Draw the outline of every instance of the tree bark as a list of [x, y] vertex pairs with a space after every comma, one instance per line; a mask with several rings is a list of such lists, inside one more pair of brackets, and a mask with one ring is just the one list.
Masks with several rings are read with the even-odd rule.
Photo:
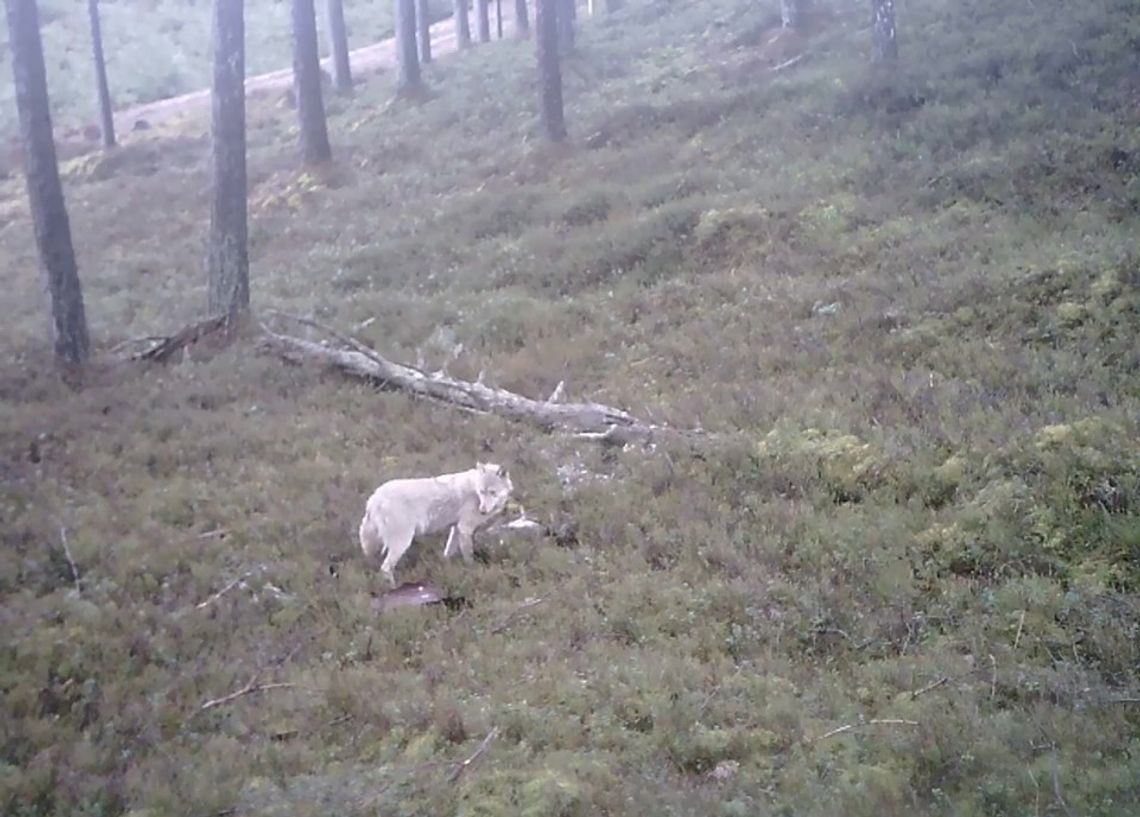
[[515, 18], [516, 34], [520, 39], [524, 39], [528, 37], [530, 28], [528, 10], [527, 0], [515, 0]]
[[489, 42], [491, 38], [490, 33], [489, 8], [489, 0], [475, 0], [476, 17], [478, 38], [480, 42], [485, 43]]
[[421, 63], [426, 64], [432, 62], [431, 39], [431, 20], [429, 12], [429, 0], [417, 0], [416, 18], [419, 36], [420, 56]]
[[24, 145], [26, 180], [36, 242], [50, 300], [53, 349], [57, 363], [66, 366], [80, 366], [89, 356], [90, 344], [81, 287], [76, 264], [68, 216], [60, 179], [53, 134], [38, 11], [35, 0], [5, 0], [12, 58], [15, 95]]
[[211, 129], [212, 154], [211, 158], [212, 190], [208, 255], [208, 314], [212, 317], [224, 316], [231, 320], [248, 311], [250, 300], [248, 250], [246, 143], [244, 76], [244, 23], [242, 0], [214, 0], [212, 14], [213, 67]]
[[332, 55], [334, 88], [338, 94], [347, 96], [353, 94], [353, 83], [349, 55], [348, 41], [343, 6], [343, 0], [327, 0], [326, 7], [330, 51]]
[[896, 35], [894, 0], [872, 0], [873, 14], [873, 40], [875, 60], [881, 62], [892, 62], [898, 59], [898, 49]]
[[782, 27], [786, 29], [795, 29], [800, 27], [802, 12], [800, 0], [781, 0], [781, 15]]
[[574, 0], [554, 0], [557, 7], [555, 15], [556, 19], [557, 34], [559, 46], [563, 55], [570, 55], [574, 48], [574, 31], [573, 10]]
[[103, 144], [108, 149], [116, 144], [112, 105], [107, 77], [98, 4], [98, 0], [88, 0], [88, 10], [92, 41], [93, 58], [96, 77], [98, 105], [100, 113]]
[[503, 25], [502, 4], [502, 0], [495, 0], [497, 34], [497, 38], [501, 40], [503, 37]]
[[417, 53], [415, 0], [396, 0], [396, 47], [399, 70], [398, 75], [398, 93], [403, 94], [419, 88], [422, 81], [419, 61]]
[[468, 9], [468, 0], [454, 0], [453, 7], [453, 14], [455, 22], [455, 30], [458, 49], [463, 50], [471, 47], [471, 36]]
[[480, 381], [472, 382], [453, 378], [443, 373], [429, 373], [417, 368], [390, 361], [367, 346], [308, 319], [277, 313], [281, 317], [296, 321], [330, 335], [340, 345], [320, 343], [290, 335], [276, 333], [264, 326], [261, 347], [293, 362], [310, 361], [333, 367], [347, 374], [420, 397], [479, 413], [493, 414], [517, 421], [531, 423], [549, 431], [566, 431], [584, 439], [610, 444], [644, 443], [667, 438], [695, 439], [706, 436], [698, 430], [689, 431], [642, 421], [622, 409], [592, 402], [582, 403], [561, 402], [562, 383], [546, 400], [529, 398], [508, 390], [485, 385]]
[[328, 136], [321, 84], [321, 73], [314, 5], [313, 0], [292, 0], [293, 56], [293, 81], [298, 114], [302, 159], [307, 166], [331, 160], [331, 148]]
[[564, 117], [559, 47], [558, 6], [563, 0], [536, 0], [535, 19], [537, 57], [539, 80], [541, 122], [546, 135], [551, 141], [562, 142], [567, 135]]

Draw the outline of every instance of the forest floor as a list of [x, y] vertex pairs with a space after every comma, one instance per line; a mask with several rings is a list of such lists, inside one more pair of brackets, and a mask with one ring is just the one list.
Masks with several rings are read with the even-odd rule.
[[[710, 440], [614, 448], [416, 399], [310, 365], [291, 365], [245, 341], [162, 366], [127, 362], [134, 338], [167, 334], [203, 316], [210, 175], [205, 108], [170, 118], [116, 150], [68, 158], [61, 168], [97, 361], [83, 389], [71, 391], [54, 376], [24, 179], [0, 178], [0, 697], [0, 813], [15, 815], [484, 815], [1111, 816], [1140, 814], [1140, 19], [1133, 0], [907, 2], [895, 68], [872, 65], [864, 5], [820, 3], [804, 33], [780, 34], [776, 2], [630, 0], [618, 14], [582, 20], [564, 76], [569, 142], [552, 147], [538, 131], [533, 42], [510, 39], [431, 63], [424, 97], [399, 101], [382, 77], [328, 103], [334, 162], [313, 171], [299, 166], [295, 115], [271, 95], [250, 97], [248, 133], [252, 302], [259, 319], [276, 309], [320, 320], [389, 356], [541, 398], [565, 381], [566, 397], [615, 404], [649, 420], [711, 431]], [[479, 459], [507, 464], [528, 515], [572, 528], [563, 537], [483, 536], [476, 565], [442, 559], [443, 536], [417, 542], [397, 570], [400, 581], [429, 580], [465, 604], [376, 612], [384, 578], [361, 557], [355, 533], [368, 494], [384, 479], [465, 469]]]

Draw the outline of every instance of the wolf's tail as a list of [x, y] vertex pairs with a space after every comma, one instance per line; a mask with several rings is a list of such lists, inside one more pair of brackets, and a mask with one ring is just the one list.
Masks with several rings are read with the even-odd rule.
[[359, 537], [362, 550], [366, 557], [370, 558], [387, 551], [386, 546], [373, 519], [370, 509], [364, 515], [359, 528]]

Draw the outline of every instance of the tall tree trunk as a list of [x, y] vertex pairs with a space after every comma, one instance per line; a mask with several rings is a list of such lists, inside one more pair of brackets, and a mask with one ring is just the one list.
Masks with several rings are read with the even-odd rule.
[[226, 316], [232, 319], [248, 311], [250, 299], [248, 249], [246, 144], [244, 75], [244, 21], [242, 0], [214, 0], [212, 41], [213, 61], [211, 128], [212, 155], [211, 159], [212, 189], [208, 257], [208, 312], [210, 317]]
[[502, 0], [495, 0], [497, 34], [497, 38], [501, 40], [503, 37], [503, 25], [502, 4]]
[[559, 46], [558, 7], [562, 0], [536, 0], [535, 17], [536, 41], [542, 127], [550, 140], [556, 142], [563, 141], [567, 135], [564, 117]]
[[326, 11], [330, 49], [333, 59], [333, 75], [334, 87], [339, 95], [347, 95], [353, 94], [353, 83], [349, 55], [348, 41], [343, 6], [343, 0], [327, 0]]
[[528, 38], [530, 26], [529, 21], [527, 0], [514, 0], [515, 10], [515, 17], [516, 35], [521, 39]]
[[873, 16], [873, 37], [874, 53], [876, 61], [885, 62], [895, 61], [898, 56], [898, 49], [896, 35], [894, 0], [872, 0]]
[[88, 0], [88, 11], [92, 42], [92, 49], [96, 78], [98, 102], [101, 120], [102, 137], [104, 146], [110, 148], [116, 144], [112, 106], [106, 70], [98, 4], [98, 0]]
[[5, 0], [17, 107], [24, 144], [26, 181], [37, 246], [50, 300], [53, 349], [56, 361], [64, 366], [78, 366], [88, 359], [90, 344], [81, 287], [78, 275], [67, 212], [59, 174], [53, 134], [38, 11], [35, 0]]
[[420, 55], [421, 63], [426, 64], [432, 62], [431, 39], [431, 22], [429, 0], [417, 0], [416, 17], [419, 37]]
[[331, 160], [331, 148], [328, 136], [321, 84], [321, 71], [313, 0], [292, 0], [293, 56], [293, 81], [298, 113], [302, 159], [307, 166]]
[[615, 12], [621, 8], [623, 4], [623, 0], [605, 0], [605, 12], [610, 13]]
[[406, 93], [421, 87], [421, 72], [417, 53], [415, 0], [396, 0], [396, 46], [399, 70], [398, 81], [398, 93]]
[[781, 0], [781, 13], [782, 27], [788, 29], [795, 29], [800, 27], [801, 23], [801, 4], [800, 0]]
[[471, 36], [468, 9], [468, 0], [454, 0], [453, 5], [453, 11], [457, 48], [461, 50], [471, 47]]
[[490, 41], [489, 0], [475, 0], [475, 4], [477, 29], [479, 41], [485, 43]]
[[556, 0], [556, 21], [558, 40], [563, 55], [568, 55], [572, 53], [574, 48], [574, 41], [573, 0]]

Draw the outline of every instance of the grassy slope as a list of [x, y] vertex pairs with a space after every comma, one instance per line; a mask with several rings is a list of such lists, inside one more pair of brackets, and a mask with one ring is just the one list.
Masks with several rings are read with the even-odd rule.
[[[206, 88], [210, 83], [209, 14], [211, 0], [102, 0], [100, 7], [110, 86], [116, 109]], [[40, 0], [41, 22], [54, 111], [59, 125], [68, 126], [98, 122], [86, 3], [73, 0]], [[277, 0], [246, 0], [247, 72], [252, 75], [289, 67], [291, 59], [290, 3]], [[392, 0], [343, 0], [351, 48], [361, 47], [392, 36]], [[17, 128], [6, 26], [0, 26], [0, 137], [15, 136]], [[322, 55], [327, 53], [323, 2], [316, 3]], [[448, 0], [433, 0], [432, 7], [437, 18], [450, 7]]]
[[[402, 358], [443, 359], [433, 336], [465, 344], [454, 371], [539, 395], [565, 377], [570, 392], [729, 435], [706, 452], [612, 453], [408, 400], [234, 349], [213, 360], [148, 372], [112, 371], [78, 395], [43, 375], [42, 315], [20, 181], [3, 182], [0, 279], [6, 293], [0, 443], [2, 679], [0, 805], [12, 814], [207, 814], [239, 805], [244, 814], [440, 814], [1130, 814], [1140, 808], [1140, 707], [1118, 700], [1140, 695], [1140, 439], [1137, 60], [1140, 25], [1130, 0], [909, 3], [902, 21], [904, 65], [890, 81], [867, 68], [863, 7], [841, 13], [811, 37], [809, 60], [773, 75], [765, 67], [799, 51], [766, 42], [773, 9], [739, 0], [655, 1], [585, 24], [567, 90], [573, 145], [552, 150], [535, 139], [530, 45], [503, 43], [432, 67], [433, 101], [384, 109], [391, 87], [381, 80], [333, 118], [339, 168], [319, 177], [296, 173], [289, 111], [256, 109], [252, 137], [254, 294], [259, 304], [315, 314]], [[94, 333], [104, 347], [197, 317], [205, 300], [201, 263], [207, 201], [202, 128], [67, 165], [68, 194]], [[353, 535], [365, 495], [386, 476], [453, 469], [486, 456], [509, 463], [531, 514], [566, 513], [578, 523], [577, 546], [507, 542], [473, 569], [440, 561], [441, 540], [414, 549], [400, 578], [432, 578], [473, 603], [459, 616], [429, 610], [376, 619]], [[437, 763], [468, 756], [492, 725], [501, 732], [480, 765], [449, 785]], [[201, 702], [240, 688], [256, 671], [264, 681], [294, 684], [200, 713]], [[555, 469], [568, 462], [604, 477], [563, 489]], [[815, 739], [840, 725], [878, 718], [916, 720]], [[59, 542], [61, 524], [84, 579], [76, 596]], [[194, 605], [247, 571], [249, 584], [200, 611]], [[527, 596], [548, 600], [495, 631]], [[705, 775], [726, 759], [741, 764], [729, 782]]]

